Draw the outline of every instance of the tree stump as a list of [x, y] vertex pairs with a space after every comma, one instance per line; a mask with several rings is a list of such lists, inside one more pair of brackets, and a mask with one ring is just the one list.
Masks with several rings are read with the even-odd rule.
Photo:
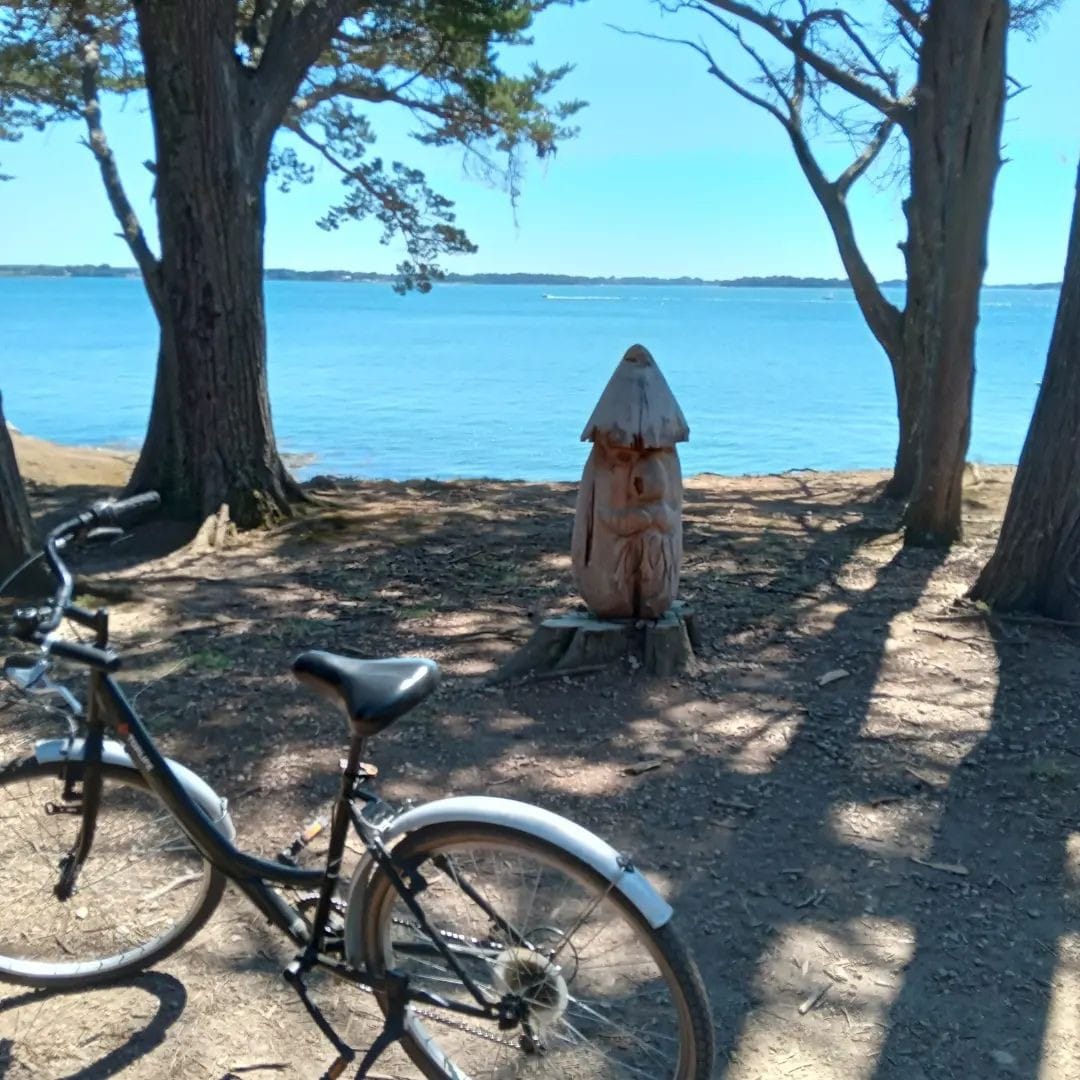
[[578, 613], [555, 616], [544, 620], [525, 644], [496, 671], [489, 681], [495, 683], [531, 676], [556, 675], [606, 667], [634, 658], [646, 674], [665, 676], [696, 669], [695, 648], [701, 645], [694, 612], [683, 604], [677, 603], [658, 620], [602, 620], [589, 613]]

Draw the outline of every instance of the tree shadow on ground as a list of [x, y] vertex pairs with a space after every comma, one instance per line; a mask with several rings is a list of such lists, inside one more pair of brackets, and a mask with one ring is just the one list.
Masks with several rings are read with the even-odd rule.
[[[182, 982], [170, 975], [157, 972], [147, 972], [132, 978], [108, 984], [109, 989], [136, 989], [156, 1000], [156, 1008], [148, 1022], [136, 1027], [126, 1022], [123, 1041], [98, 1059], [62, 1073], [49, 1073], [58, 1080], [103, 1080], [120, 1074], [162, 1044], [183, 1013], [187, 1003], [187, 992]], [[29, 990], [0, 999], [0, 1016], [23, 1009], [29, 1015], [46, 1005], [79, 995], [83, 1010], [90, 1011], [94, 992], [84, 989], [76, 991]], [[73, 1035], [85, 1027], [85, 1017], [74, 1014], [81, 1004], [73, 1001], [71, 1009], [50, 1018], [51, 1037], [64, 1052], [70, 1050]], [[19, 1075], [19, 1029], [14, 1037], [0, 1040], [0, 1075]], [[42, 1075], [31, 1065], [24, 1075]]]
[[[979, 554], [902, 553], [871, 481], [817, 476], [688, 483], [684, 594], [696, 605], [707, 645], [695, 676], [648, 680], [626, 668], [592, 677], [485, 687], [482, 678], [526, 636], [537, 613], [574, 605], [568, 553], [574, 489], [567, 485], [457, 484], [357, 485], [352, 506], [298, 522], [268, 540], [181, 563], [163, 561], [133, 572], [140, 597], [118, 609], [121, 636], [132, 644], [131, 687], [168, 748], [232, 799], [244, 843], [272, 854], [336, 788], [344, 724], [292, 686], [286, 662], [305, 647], [436, 656], [449, 674], [441, 693], [379, 737], [372, 747], [393, 799], [483, 792], [530, 800], [563, 812], [632, 852], [673, 900], [712, 992], [725, 1077], [785, 1074], [803, 1057], [824, 1075], [961, 1077], [997, 1066], [999, 1049], [1031, 1077], [1048, 1002], [1012, 987], [1054, 976], [1036, 941], [1068, 930], [1060, 889], [1065, 823], [1046, 798], [1074, 799], [1059, 764], [1044, 769], [1043, 795], [1031, 794], [1032, 776], [990, 752], [1032, 742], [1033, 715], [1044, 701], [1066, 717], [1071, 690], [1050, 691], [1048, 649], [998, 640], [1000, 673], [992, 706], [992, 641], [929, 619], [928, 586], [939, 604], [958, 594]], [[1014, 975], [997, 998], [984, 976], [996, 951]], [[1055, 762], [1069, 752], [1066, 725], [1044, 747]], [[1011, 853], [991, 863], [982, 845], [1008, 835]], [[1076, 645], [1060, 640], [1062, 671], [1076, 662]], [[1025, 1015], [1011, 1041], [999, 1038], [1017, 1009]]]
[[[1066, 979], [1079, 968], [1076, 848], [1071, 869], [1066, 864], [1067, 843], [1080, 827], [1080, 752], [1073, 718], [1076, 651], [1056, 633], [1023, 628], [991, 618], [990, 625], [997, 663], [997, 685], [987, 730], [977, 733], [936, 798], [938, 810], [927, 860], [955, 871], [926, 870], [923, 897], [910, 913], [914, 954], [906, 969], [875, 1076], [876, 1080], [1004, 1074], [1027, 1078], [1073, 1075], [1054, 1070], [1067, 1062], [1074, 1069], [1080, 1051], [1074, 1014], [1052, 1031], [1048, 1026], [1053, 994], [1068, 994]], [[1034, 653], [1042, 654], [1039, 677], [1033, 675]], [[1075, 992], [1064, 1008], [1076, 1010]]]

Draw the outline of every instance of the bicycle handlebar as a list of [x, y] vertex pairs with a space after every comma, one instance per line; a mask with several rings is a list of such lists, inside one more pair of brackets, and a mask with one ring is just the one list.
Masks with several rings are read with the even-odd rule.
[[96, 515], [95, 525], [126, 528], [139, 523], [144, 518], [161, 507], [161, 497], [156, 491], [148, 491], [117, 501], [104, 501], [94, 504], [92, 510]]
[[108, 671], [116, 670], [120, 659], [111, 651], [77, 643], [48, 640], [68, 614], [82, 614], [72, 610], [73, 576], [60, 554], [62, 547], [73, 538], [86, 534], [96, 527], [124, 527], [134, 524], [161, 505], [161, 498], [157, 492], [146, 492], [118, 501], [102, 501], [53, 528], [45, 539], [44, 552], [45, 558], [58, 583], [51, 604], [38, 608], [26, 608], [16, 611], [10, 630], [19, 639], [47, 646], [50, 653]]

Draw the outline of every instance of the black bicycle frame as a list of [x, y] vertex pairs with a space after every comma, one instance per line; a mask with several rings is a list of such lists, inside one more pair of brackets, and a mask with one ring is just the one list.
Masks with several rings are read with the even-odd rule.
[[[407, 1000], [436, 1005], [464, 1015], [490, 1019], [498, 1017], [498, 1003], [488, 1001], [426, 919], [413, 894], [370, 827], [353, 804], [362, 742], [354, 738], [351, 742], [340, 793], [334, 807], [326, 870], [305, 870], [254, 856], [240, 850], [221, 832], [180, 783], [118, 683], [105, 672], [93, 671], [89, 680], [94, 724], [87, 741], [100, 737], [104, 710], [111, 715], [117, 734], [123, 739], [130, 757], [156, 796], [164, 803], [198, 851], [240, 889], [269, 920], [303, 948], [306, 960], [340, 977], [381, 992], [388, 978], [375, 976], [319, 953], [340, 866], [348, 827], [354, 825], [377, 863], [382, 864], [396, 889], [433, 942], [431, 947], [448, 962], [478, 1004], [447, 1000], [411, 986], [404, 992]], [[310, 934], [307, 922], [271, 885], [301, 890], [319, 889], [319, 901]]]
[[114, 721], [116, 732], [124, 742], [130, 757], [154, 793], [164, 803], [193, 844], [206, 859], [239, 887], [263, 914], [298, 943], [307, 945], [309, 937], [305, 921], [268, 883], [300, 890], [318, 889], [326, 876], [322, 870], [303, 869], [264, 859], [241, 851], [222, 833], [176, 778], [142, 721], [115, 680], [109, 675], [96, 671], [91, 674], [91, 701], [101, 701], [96, 695], [101, 694]]

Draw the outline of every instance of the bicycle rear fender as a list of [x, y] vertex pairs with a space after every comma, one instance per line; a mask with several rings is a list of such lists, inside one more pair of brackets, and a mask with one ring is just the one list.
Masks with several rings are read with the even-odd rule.
[[[209, 785], [188, 768], [170, 759], [166, 759], [173, 774], [194, 802], [202, 809], [209, 819], [230, 842], [235, 839], [236, 831], [229, 814], [227, 800], [217, 795]], [[41, 740], [35, 743], [34, 754], [38, 761], [44, 764], [50, 764], [82, 760], [85, 753], [84, 739], [57, 738], [48, 740]], [[104, 740], [102, 748], [102, 763], [138, 773], [137, 768], [122, 744], [113, 740]]]
[[[653, 928], [660, 928], [672, 918], [673, 910], [642, 873], [634, 868], [630, 861], [605, 842], [581, 826], [550, 811], [518, 801], [482, 796], [464, 796], [443, 799], [409, 810], [390, 822], [382, 834], [383, 842], [391, 848], [397, 839], [422, 827], [449, 822], [487, 824], [512, 828], [563, 849], [605, 877]], [[359, 940], [361, 902], [370, 869], [370, 859], [365, 859], [355, 872], [349, 887], [348, 922], [356, 918], [355, 938], [347, 931], [346, 940]]]

